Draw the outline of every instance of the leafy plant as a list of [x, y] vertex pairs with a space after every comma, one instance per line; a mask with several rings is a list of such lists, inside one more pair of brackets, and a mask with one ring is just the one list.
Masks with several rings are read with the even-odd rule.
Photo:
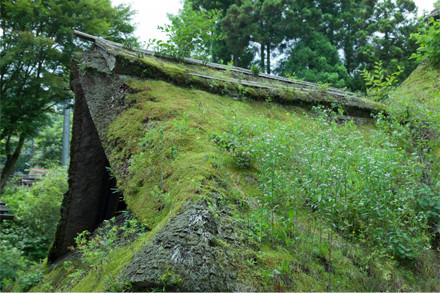
[[319, 90], [323, 91], [327, 91], [329, 87], [330, 85], [331, 87], [331, 83], [318, 83], [318, 86]]
[[132, 218], [126, 218], [123, 224], [119, 226], [116, 223], [115, 218], [104, 221], [102, 225], [93, 235], [88, 231], [86, 230], [82, 232], [75, 238], [76, 248], [81, 254], [82, 261], [92, 267], [92, 269], [98, 270], [102, 270], [104, 265], [108, 263], [108, 254], [116, 247], [132, 240], [132, 239], [136, 234], [141, 232], [142, 230], [138, 222]]
[[118, 278], [114, 281], [111, 277], [107, 276], [108, 284], [105, 288], [104, 286], [104, 291], [111, 292], [133, 292], [133, 286], [131, 282], [128, 279], [124, 278]]
[[251, 70], [251, 74], [256, 77], [258, 77], [261, 71], [261, 68], [257, 65], [252, 65], [250, 69]]
[[63, 267], [67, 272], [67, 281], [66, 286], [73, 286], [82, 278], [85, 273], [85, 270], [80, 268], [76, 268], [72, 265], [72, 261], [66, 261], [63, 263]]
[[61, 205], [62, 197], [67, 188], [67, 176], [65, 168], [60, 167], [56, 169], [52, 170], [30, 188], [26, 187], [19, 187], [11, 185], [5, 192], [2, 199], [12, 211], [15, 216], [14, 221], [5, 221], [0, 232], [0, 239], [6, 246], [18, 248], [29, 261], [37, 262], [47, 256], [47, 252], [50, 245], [53, 240], [58, 220], [60, 214], [59, 210]]
[[234, 63], [231, 59], [231, 61], [227, 62], [226, 73], [230, 73], [230, 72], [232, 69], [234, 65]]
[[11, 247], [4, 241], [2, 241], [0, 247], [0, 290], [7, 291], [7, 288], [14, 283], [15, 279], [19, 276], [19, 272], [25, 271], [29, 264], [29, 261], [24, 258], [21, 251], [15, 247]]
[[165, 42], [157, 39], [150, 40], [148, 46], [153, 46], [153, 49], [159, 54], [166, 54], [174, 57], [181, 62], [183, 58], [192, 56], [200, 59], [206, 62], [212, 54], [209, 50], [210, 43], [215, 40], [219, 40], [223, 37], [215, 33], [215, 25], [221, 19], [221, 14], [216, 10], [204, 10], [196, 11], [192, 10], [187, 4], [178, 16], [172, 17], [173, 25], [158, 26], [158, 29], [167, 34], [169, 40]]
[[152, 197], [158, 199], [161, 201], [163, 201], [167, 204], [171, 204], [172, 200], [172, 199], [169, 193], [159, 189], [156, 185], [151, 193]]
[[387, 100], [390, 96], [393, 90], [395, 85], [398, 81], [398, 76], [405, 70], [399, 66], [397, 71], [389, 75], [387, 75], [383, 67], [382, 61], [378, 61], [380, 62], [375, 62], [374, 70], [371, 72], [369, 72], [365, 69], [360, 72], [364, 80], [366, 85], [370, 87], [367, 88], [367, 95], [373, 99], [377, 100], [382, 102]]
[[[378, 120], [379, 130], [371, 132], [368, 144], [362, 139], [363, 135], [351, 121], [342, 126], [337, 124], [333, 119], [317, 116], [315, 125], [305, 130], [300, 127], [298, 120], [292, 120], [288, 125], [262, 117], [250, 119], [246, 121], [229, 120], [227, 132], [218, 134], [215, 139], [219, 146], [235, 157], [238, 146], [245, 146], [258, 169], [258, 177], [261, 194], [255, 207], [249, 214], [250, 236], [261, 242], [267, 241], [273, 244], [279, 242], [291, 243], [295, 241], [298, 234], [293, 220], [295, 216], [289, 212], [299, 206], [305, 206], [317, 217], [330, 224], [347, 238], [355, 237], [360, 241], [376, 246], [383, 252], [403, 261], [416, 258], [425, 248], [430, 246], [430, 229], [428, 223], [436, 213], [427, 212], [428, 207], [440, 203], [435, 195], [435, 186], [420, 185], [421, 172], [418, 153], [405, 151], [401, 146], [402, 137], [410, 136], [410, 127], [401, 125], [398, 121], [391, 123]], [[413, 204], [422, 194], [434, 202], [421, 202], [424, 208], [417, 207]], [[390, 132], [380, 127], [385, 124], [395, 129]]]
[[17, 289], [21, 291], [28, 291], [34, 286], [38, 284], [44, 276], [44, 272], [40, 265], [36, 265], [29, 270], [30, 271], [22, 272], [24, 271], [19, 272], [19, 276], [16, 282]]
[[175, 274], [171, 273], [169, 269], [167, 268], [166, 272], [163, 274], [159, 276], [159, 279], [162, 284], [161, 292], [165, 292], [171, 285], [172, 287], [177, 286], [178, 289], [181, 285], [181, 281], [180, 277], [176, 276]]
[[417, 49], [417, 53], [413, 53], [411, 57], [416, 59], [420, 61], [429, 60], [433, 65], [440, 66], [440, 20], [436, 20], [432, 17], [429, 21], [429, 25], [428, 28], [423, 28], [422, 32], [416, 33], [411, 35], [411, 38], [416, 40], [420, 47]]

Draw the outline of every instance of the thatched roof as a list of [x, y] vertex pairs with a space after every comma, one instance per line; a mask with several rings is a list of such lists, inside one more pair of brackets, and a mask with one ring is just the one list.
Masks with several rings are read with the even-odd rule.
[[428, 22], [432, 17], [436, 20], [440, 19], [440, 8], [435, 8], [430, 14], [425, 17], [425, 21]]

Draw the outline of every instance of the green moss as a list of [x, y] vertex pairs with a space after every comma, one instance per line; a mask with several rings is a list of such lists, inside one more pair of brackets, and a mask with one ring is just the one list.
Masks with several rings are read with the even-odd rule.
[[[118, 169], [123, 168], [128, 160], [132, 162], [127, 180], [123, 178], [118, 178], [127, 203], [130, 208], [145, 225], [152, 228], [174, 209], [180, 207], [182, 203], [195, 196], [201, 198], [220, 191], [219, 183], [222, 179], [218, 172], [218, 166], [224, 158], [210, 138], [211, 133], [219, 130], [219, 126], [234, 115], [238, 115], [242, 118], [259, 112], [262, 114], [283, 117], [287, 110], [267, 104], [244, 103], [196, 90], [191, 90], [175, 87], [165, 82], [132, 80], [128, 82], [134, 93], [128, 96], [125, 101], [132, 106], [122, 113], [109, 127], [108, 144], [112, 150], [109, 156], [110, 163]], [[153, 197], [152, 192], [156, 188], [170, 194], [173, 203], [168, 206]]]
[[414, 117], [429, 127], [431, 133], [430, 136], [436, 136], [435, 142], [431, 146], [431, 151], [434, 156], [434, 165], [433, 170], [437, 175], [440, 171], [440, 144], [440, 68], [436, 68], [428, 64], [422, 64], [403, 82], [395, 92], [391, 104], [393, 111], [399, 113], [409, 119]]
[[438, 112], [440, 112], [440, 69], [426, 64], [419, 66], [399, 87], [394, 94], [394, 103], [402, 104], [407, 103], [417, 103], [425, 105]]
[[[90, 270], [73, 288], [66, 285], [69, 279], [64, 266], [60, 264], [47, 274], [44, 283], [54, 285], [53, 290], [94, 291], [109, 290], [111, 283], [118, 281], [125, 267], [131, 260], [135, 252], [143, 247], [189, 202], [207, 202], [215, 217], [224, 217], [228, 225], [234, 229], [235, 240], [216, 238], [214, 243], [230, 254], [239, 282], [243, 284], [243, 290], [288, 291], [327, 291], [329, 283], [333, 291], [438, 290], [438, 283], [434, 280], [423, 280], [423, 270], [435, 270], [438, 257], [434, 252], [428, 254], [422, 268], [412, 270], [406, 267], [399, 267], [390, 256], [380, 256], [365, 243], [345, 240], [334, 231], [332, 245], [328, 242], [330, 228], [307, 209], [298, 206], [295, 222], [297, 237], [292, 243], [261, 243], [256, 238], [249, 235], [249, 228], [245, 222], [255, 207], [255, 201], [260, 194], [258, 179], [258, 165], [247, 169], [239, 168], [232, 157], [220, 150], [212, 140], [212, 135], [226, 130], [226, 122], [233, 119], [255, 118], [259, 116], [294, 124], [299, 128], [308, 129], [316, 122], [304, 115], [305, 110], [291, 105], [299, 102], [338, 102], [332, 97], [306, 94], [281, 87], [274, 91], [259, 88], [242, 86], [222, 81], [213, 81], [189, 75], [188, 71], [203, 70], [220, 78], [227, 78], [224, 72], [207, 70], [196, 66], [186, 66], [148, 57], [142, 59], [142, 65], [136, 60], [124, 57], [127, 69], [132, 64], [131, 72], [119, 70], [123, 72], [161, 80], [145, 80], [133, 79], [126, 81], [132, 92], [125, 97], [126, 109], [110, 124], [107, 138], [103, 144], [128, 207], [150, 231], [129, 245], [115, 249], [108, 256], [108, 263], [99, 271]], [[384, 105], [360, 98], [360, 104], [353, 104], [352, 108], [386, 110]], [[285, 106], [265, 102], [269, 96], [274, 101], [286, 100]], [[373, 127], [367, 126], [364, 130], [364, 138], [368, 140]], [[74, 267], [81, 268], [80, 262], [74, 259]], [[241, 97], [243, 102], [229, 97]]]
[[85, 277], [80, 280], [70, 291], [77, 292], [85, 292], [108, 291], [111, 289], [111, 285], [118, 282], [118, 275], [129, 261], [130, 261], [134, 254], [133, 249], [130, 245], [126, 245], [128, 246], [118, 247], [111, 252], [106, 258], [107, 260], [107, 264], [103, 266], [102, 271], [98, 270], [91, 270], [87, 273]]
[[[260, 77], [246, 76], [229, 71], [207, 69], [203, 66], [174, 63], [168, 60], [150, 57], [134, 58], [133, 56], [121, 53], [117, 55], [118, 59], [116, 72], [144, 78], [151, 78], [164, 80], [182, 86], [208, 91], [216, 94], [234, 96], [241, 99], [248, 99], [260, 101], [265, 101], [269, 96], [274, 102], [286, 104], [308, 106], [319, 103], [329, 105], [333, 103], [338, 103], [342, 105], [346, 108], [348, 114], [357, 116], [358, 115], [368, 116], [370, 112], [375, 113], [388, 110], [385, 105], [359, 97], [351, 98], [339, 96], [337, 98], [325, 91], [318, 91], [314, 90], [304, 93], [294, 88], [290, 88], [292, 85], [278, 81], [272, 81]], [[253, 86], [241, 84], [242, 79], [255, 81], [259, 86]], [[201, 74], [212, 78], [208, 78], [192, 75], [193, 74]]]

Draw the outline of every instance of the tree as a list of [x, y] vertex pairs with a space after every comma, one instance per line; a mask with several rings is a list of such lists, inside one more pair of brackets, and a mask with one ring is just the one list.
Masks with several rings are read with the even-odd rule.
[[286, 38], [286, 29], [290, 20], [287, 19], [288, 5], [289, 1], [285, 0], [244, 0], [232, 5], [228, 9], [222, 24], [222, 29], [225, 35], [225, 39], [235, 58], [234, 63], [238, 64], [238, 57], [248, 48], [250, 41], [260, 44], [260, 67], [268, 73], [271, 73], [271, 60], [272, 50], [278, 47], [282, 41]]
[[[256, 30], [253, 34], [253, 40], [260, 44], [261, 66], [264, 70], [266, 66], [266, 71], [269, 75], [271, 72], [271, 60], [272, 50], [278, 47], [283, 40], [287, 37], [287, 25], [291, 20], [286, 17], [289, 9], [289, 1], [281, 0], [261, 0], [255, 2], [254, 6], [257, 10], [256, 16], [258, 17]], [[266, 49], [266, 54], [263, 53]]]
[[[348, 0], [338, 0], [334, 1], [322, 0], [295, 0], [290, 3], [289, 16], [291, 20], [287, 34], [291, 48], [287, 57], [276, 70], [282, 73], [295, 68], [295, 72], [312, 72], [309, 67], [303, 68], [305, 61], [291, 54], [296, 54], [300, 51], [305, 57], [307, 50], [316, 56], [318, 50], [321, 65], [324, 57], [328, 66], [321, 67], [321, 69], [331, 70], [325, 75], [334, 80], [336, 71], [340, 77], [345, 76], [345, 84], [353, 90], [357, 90], [365, 86], [359, 72], [364, 68], [371, 69], [374, 64], [382, 59], [385, 70], [389, 73], [397, 71], [398, 66], [405, 68], [405, 73], [399, 77], [403, 80], [416, 66], [415, 62], [408, 61], [408, 57], [416, 50], [415, 43], [408, 37], [420, 25], [415, 19], [416, 8], [413, 0], [364, 0], [360, 1]], [[339, 53], [337, 57], [343, 64], [346, 69], [346, 75], [341, 71], [340, 64], [335, 59], [335, 52]], [[302, 75], [306, 80], [315, 81], [317, 75]], [[307, 62], [307, 66], [312, 65], [319, 61], [314, 59], [312, 63]], [[316, 47], [317, 42], [325, 47]], [[310, 38], [313, 34], [316, 39]], [[333, 49], [329, 50], [331, 45]]]
[[48, 168], [59, 166], [61, 163], [62, 141], [63, 123], [63, 115], [57, 109], [54, 113], [48, 114], [47, 124], [39, 129], [37, 135], [26, 141], [23, 147], [19, 158], [15, 166], [15, 172], [24, 172], [31, 167]]
[[[225, 38], [212, 40], [210, 44], [211, 48], [212, 58], [213, 62], [221, 63], [225, 63], [234, 60], [233, 56], [236, 56], [236, 61], [239, 60], [239, 63], [234, 63], [243, 67], [248, 67], [254, 56], [254, 54], [250, 50], [244, 49], [242, 53], [238, 56], [232, 52], [230, 47], [228, 45]], [[187, 4], [191, 5], [193, 10], [199, 11], [206, 10], [216, 10], [220, 12], [225, 16], [229, 8], [237, 2], [234, 0], [216, 1], [208, 0], [194, 0], [190, 1], [185, 1], [185, 5]], [[215, 34], [225, 36], [222, 23], [223, 23], [223, 19], [215, 25]]]
[[284, 75], [291, 75], [313, 82], [329, 83], [333, 86], [338, 87], [345, 87], [349, 76], [346, 69], [340, 59], [336, 49], [327, 39], [322, 33], [314, 32], [307, 37], [297, 42], [287, 55], [288, 57], [281, 62], [278, 68], [278, 72]]
[[167, 25], [163, 27], [159, 26], [158, 28], [166, 32], [169, 38], [167, 42], [152, 40], [152, 42], [155, 46], [155, 50], [176, 57], [179, 61], [185, 57], [192, 57], [207, 61], [212, 55], [212, 41], [221, 39], [223, 36], [215, 34], [215, 27], [222, 15], [216, 9], [210, 10], [193, 10], [189, 2], [187, 3], [177, 16], [168, 15], [173, 25]]
[[[435, 66], [440, 67], [440, 20], [430, 16], [429, 23], [429, 27], [421, 29], [418, 33], [412, 34], [412, 38], [416, 40], [419, 47], [417, 50], [417, 53], [412, 54], [411, 58], [416, 58], [421, 61], [428, 60]], [[433, 4], [440, 12], [440, 0]]]
[[286, 30], [286, 34], [289, 41], [287, 44], [288, 50], [286, 56], [278, 65], [276, 72], [283, 75], [292, 75], [313, 82], [331, 83], [333, 86], [342, 87], [346, 86], [349, 76], [338, 52], [338, 46], [340, 43], [340, 30], [341, 20], [339, 19], [340, 5], [335, 5], [334, 1], [313, 0], [315, 1], [298, 0], [290, 2], [290, 8], [288, 11], [288, 18], [291, 19]]
[[234, 65], [239, 66], [244, 66], [241, 56], [245, 56], [246, 51], [249, 45], [251, 39], [251, 35], [255, 29], [254, 14], [255, 14], [254, 7], [251, 1], [245, 1], [239, 6], [235, 4], [230, 6], [222, 22], [222, 30], [224, 34], [226, 44], [230, 52], [232, 53]]
[[132, 35], [134, 28], [129, 22], [133, 13], [128, 7], [122, 5], [112, 8], [110, 0], [95, 1], [91, 0], [74, 1], [60, 0], [34, 1], [30, 0], [2, 0], [0, 9], [1, 13], [1, 27], [4, 33], [0, 38], [0, 79], [1, 83], [0, 92], [0, 113], [1, 117], [0, 136], [1, 155], [4, 159], [4, 165], [0, 177], [0, 193], [12, 172], [22, 150], [25, 141], [36, 135], [37, 131], [47, 123], [48, 114], [53, 112], [53, 106], [72, 97], [68, 89], [68, 70], [73, 50], [84, 49], [85, 45], [74, 39], [72, 33], [73, 29], [79, 30], [120, 42], [133, 39]]
[[417, 8], [413, 0], [408, 0], [404, 1], [400, 0], [384, 0], [377, 1], [370, 21], [374, 27], [374, 31], [371, 36], [371, 44], [367, 51], [368, 53], [363, 56], [367, 69], [372, 70], [375, 63], [381, 61], [385, 70], [390, 74], [398, 70], [398, 66], [406, 69], [400, 77], [401, 81], [405, 79], [416, 67], [417, 63], [409, 60], [409, 58], [417, 49], [416, 41], [409, 37], [409, 36], [417, 31], [425, 23], [417, 21]]

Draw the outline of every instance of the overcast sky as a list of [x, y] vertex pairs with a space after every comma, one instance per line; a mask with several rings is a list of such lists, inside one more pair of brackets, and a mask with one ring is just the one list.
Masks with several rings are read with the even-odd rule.
[[[147, 42], [149, 38], [153, 39], [153, 38], [165, 40], [166, 39], [166, 35], [157, 30], [157, 26], [170, 23], [167, 14], [177, 14], [178, 10], [183, 6], [183, 0], [112, 0], [113, 5], [122, 4], [120, 3], [130, 4], [133, 9], [137, 11], [137, 14], [135, 15], [133, 20], [137, 27], [136, 32], [136, 36], [143, 42]], [[424, 10], [429, 12], [433, 10], [433, 4], [436, 0], [414, 0], [418, 8], [420, 16]]]

